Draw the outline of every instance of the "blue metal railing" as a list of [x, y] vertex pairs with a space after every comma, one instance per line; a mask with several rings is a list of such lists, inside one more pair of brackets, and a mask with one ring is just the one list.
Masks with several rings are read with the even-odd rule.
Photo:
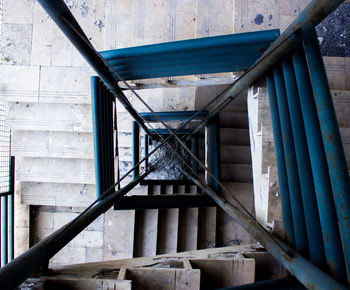
[[[283, 58], [281, 64], [276, 64], [267, 81], [271, 107], [271, 112], [277, 157], [282, 200], [290, 200], [291, 210], [282, 202], [283, 216], [287, 222], [286, 227], [287, 236], [295, 237], [295, 249], [321, 268], [328, 272], [340, 282], [346, 283], [349, 276], [349, 221], [347, 220], [350, 203], [350, 181], [343, 148], [327, 78], [315, 30], [312, 28], [303, 33], [300, 42], [295, 49]], [[294, 246], [289, 238], [290, 246]], [[286, 177], [281, 173], [286, 172]]]
[[15, 234], [14, 219], [14, 165], [15, 161], [14, 157], [10, 157], [10, 165], [8, 169], [9, 188], [7, 192], [1, 192], [0, 195], [1, 206], [0, 211], [0, 221], [1, 233], [0, 242], [1, 246], [0, 259], [1, 266], [5, 265], [14, 259], [14, 236]]
[[217, 36], [163, 43], [134, 47], [111, 50], [101, 52], [102, 57], [126, 80], [130, 80], [184, 75], [239, 71], [245, 70], [249, 68], [279, 35], [279, 29], [272, 30]]
[[[319, 213], [326, 264], [323, 271], [314, 265], [307, 259], [309, 254], [313, 262], [322, 264], [322, 258], [309, 250], [311, 246], [305, 236], [310, 235], [307, 224], [312, 224], [313, 217], [306, 213], [310, 196], [302, 192], [306, 187], [300, 172], [305, 164], [300, 164], [300, 147], [292, 148], [291, 140], [298, 140], [299, 136], [294, 133], [293, 126], [298, 126], [291, 114], [294, 107], [289, 106], [289, 83], [284, 83], [284, 74], [290, 73], [288, 65], [282, 70], [279, 64], [268, 80], [269, 88], [278, 99], [274, 100], [275, 111], [274, 118], [280, 121], [274, 128], [280, 129], [277, 153], [284, 161], [284, 166], [278, 169], [284, 173], [280, 182], [285, 184], [286, 193], [283, 205], [284, 216], [291, 223], [288, 227], [290, 247], [269, 234], [250, 216], [221, 198], [205, 184], [198, 183], [214, 200], [253, 236], [300, 281], [306, 286], [315, 289], [345, 289], [336, 280], [340, 281], [343, 285], [347, 285], [346, 279], [345, 260], [349, 269], [349, 256], [350, 248], [349, 237], [350, 185], [342, 145], [321, 57], [313, 28], [340, 4], [343, 0], [314, 0], [305, 9], [247, 72], [221, 95], [217, 104], [211, 109], [206, 117], [191, 134], [195, 134], [204, 126], [217, 116], [219, 112], [253, 82], [266, 73], [300, 41], [300, 35], [305, 33], [303, 44], [306, 54], [307, 67], [297, 68], [299, 54], [305, 58], [304, 52], [294, 51], [292, 57], [305, 131], [315, 191], [315, 197]], [[88, 225], [109, 208], [123, 195], [139, 183], [151, 171], [147, 171], [118, 192], [114, 192], [99, 203], [95, 203], [76, 219], [55, 232], [7, 265], [0, 269], [0, 283], [3, 289], [10, 289], [19, 284], [27, 277], [43, 265]], [[142, 128], [149, 134], [141, 117], [134, 109], [119, 88], [109, 66], [94, 49], [62, 0], [39, 0], [43, 7], [94, 68], [108, 87], [119, 99]], [[288, 124], [292, 126], [292, 133], [288, 132], [288, 143], [284, 144], [284, 134], [288, 129]], [[304, 92], [303, 81], [306, 83], [307, 106], [302, 96]], [[299, 80], [298, 70], [306, 71], [304, 80]], [[287, 102], [281, 104], [279, 99], [287, 95]], [[304, 253], [305, 257], [293, 250], [294, 246]], [[281, 116], [280, 112], [289, 111], [289, 116]], [[301, 194], [295, 191], [293, 185], [300, 188]], [[325, 178], [324, 182], [318, 178], [319, 173]], [[313, 113], [309, 116], [304, 112], [308, 110]], [[304, 221], [304, 226], [296, 227]], [[315, 129], [314, 136], [310, 129]], [[324, 183], [326, 190], [321, 188]], [[292, 244], [294, 235], [295, 245]], [[301, 207], [297, 208], [298, 203]]]
[[114, 157], [114, 142], [113, 137], [114, 133], [113, 124], [114, 126], [113, 117], [113, 105], [115, 101], [111, 93], [99, 78], [94, 75], [91, 79], [92, 118], [93, 124], [93, 141], [94, 145], [95, 167], [96, 190], [97, 198], [98, 198], [111, 186], [115, 183]]
[[5, 123], [6, 113], [6, 102], [0, 100], [0, 246], [0, 267], [6, 264], [14, 258], [14, 157], [10, 157], [11, 151], [11, 131], [7, 127]]
[[[199, 121], [206, 117], [207, 111], [198, 112], [196, 111], [171, 111], [167, 112], [155, 112], [163, 121], [174, 121], [181, 122], [186, 120], [193, 117], [193, 121]], [[212, 149], [212, 155], [208, 158], [211, 160], [212, 168], [215, 172], [215, 176], [220, 177], [220, 151], [217, 149], [220, 139], [218, 134], [219, 120], [211, 123], [212, 130], [211, 131], [211, 141], [208, 141], [216, 147]], [[132, 122], [132, 157], [133, 155], [132, 163], [133, 167], [139, 162], [140, 156], [140, 128], [136, 122]], [[197, 158], [198, 156], [198, 134], [191, 138], [191, 150]], [[157, 122], [157, 120], [153, 114], [146, 112], [139, 115], [147, 122]], [[166, 129], [149, 129], [150, 133], [165, 136], [169, 136], [170, 132]], [[189, 129], [174, 130], [172, 131], [181, 136], [190, 133]], [[145, 156], [147, 155], [149, 150], [148, 146], [150, 137], [145, 133]], [[134, 179], [139, 173], [139, 166], [136, 166], [133, 172]], [[198, 165], [196, 161], [192, 160], [194, 167], [194, 171], [198, 173]], [[145, 162], [145, 169], [148, 165], [148, 160], [146, 157]]]

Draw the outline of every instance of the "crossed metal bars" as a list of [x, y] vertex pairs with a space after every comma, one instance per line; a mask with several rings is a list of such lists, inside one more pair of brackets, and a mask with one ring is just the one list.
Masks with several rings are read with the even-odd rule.
[[[314, 93], [317, 97], [315, 101], [323, 105], [322, 110], [317, 112], [320, 118], [322, 138], [325, 148], [331, 183], [335, 198], [336, 207], [342, 209], [337, 211], [346, 262], [350, 259], [349, 225], [350, 183], [347, 171], [344, 154], [327, 83], [324, 79], [324, 71], [317, 70], [317, 52], [311, 50], [308, 58], [310, 71], [314, 72], [311, 76], [313, 83], [318, 83], [314, 87]], [[114, 191], [113, 187], [109, 188], [103, 195], [104, 199], [98, 203], [94, 203], [76, 219], [60, 229], [0, 270], [0, 282], [4, 290], [18, 284], [45, 263], [66, 244], [98, 216], [112, 206], [118, 198], [134, 187], [156, 166], [157, 162], [128, 185], [118, 191], [107, 195], [110, 191]], [[252, 67], [220, 96], [219, 101], [209, 113], [206, 119], [199, 124], [192, 134], [197, 132], [214, 117], [241, 92], [266, 72], [284, 56], [299, 40], [300, 34], [309, 32], [323, 19], [344, 1], [338, 0], [329, 1], [323, 0], [314, 0], [309, 5], [295, 20]], [[255, 219], [235, 207], [215, 194], [213, 190], [190, 173], [190, 178], [207, 192], [217, 203], [221, 207], [241, 224], [260, 242], [294, 275], [307, 287], [320, 288], [343, 289], [344, 287], [301, 256], [262, 228]], [[47, 0], [38, 0], [44, 8], [75, 46], [82, 53], [114, 95], [118, 98], [134, 118], [137, 123], [148, 133], [148, 129], [139, 114], [134, 110], [118, 86], [115, 78], [121, 80], [119, 75], [103, 59], [89, 43], [87, 38], [65, 5], [63, 1]], [[175, 138], [185, 149], [189, 150], [178, 136], [168, 128], [162, 120], [158, 119], [170, 132], [169, 138]], [[165, 138], [160, 145], [167, 144]], [[339, 281], [344, 282], [343, 278], [337, 277]], [[149, 110], [154, 113], [148, 105], [144, 103]], [[196, 160], [200, 166], [206, 167]], [[205, 168], [209, 175], [213, 174]]]

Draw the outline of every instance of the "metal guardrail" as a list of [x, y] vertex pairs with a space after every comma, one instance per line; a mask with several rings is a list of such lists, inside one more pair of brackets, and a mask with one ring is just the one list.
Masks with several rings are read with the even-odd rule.
[[2, 101], [0, 104], [0, 243], [1, 247], [0, 252], [0, 266], [3, 266], [14, 258], [14, 166], [15, 158], [10, 156], [11, 152], [11, 132], [6, 126], [5, 122], [6, 112], [6, 102]]
[[[107, 209], [112, 206], [117, 199], [138, 184], [147, 174], [146, 172], [133, 181], [127, 186], [107, 197], [99, 203], [89, 209], [76, 219], [33, 247], [0, 270], [0, 284], [3, 289], [10, 289], [19, 284], [32, 273], [47, 263], [49, 259], [85, 228], [89, 224]], [[309, 32], [316, 25], [341, 4], [344, 0], [314, 0], [307, 7], [251, 68], [223, 94], [220, 102], [209, 113], [209, 117], [198, 126], [198, 130], [204, 126], [240, 93], [271, 68], [292, 48], [299, 42], [299, 37], [302, 32]], [[290, 272], [298, 278], [304, 285], [313, 289], [345, 289], [334, 279], [338, 279], [345, 284], [342, 271], [339, 276], [332, 272], [333, 278], [314, 265], [291, 248], [269, 234], [250, 216], [231, 205], [220, 197], [206, 185], [199, 182], [202, 187], [215, 201], [248, 230], [251, 235], [268, 249], [274, 257], [287, 267]], [[321, 118], [321, 130], [327, 154], [328, 167], [335, 165], [330, 175], [336, 198], [336, 207], [342, 206], [344, 210], [338, 217], [341, 221], [341, 230], [345, 254], [348, 260], [350, 248], [349, 239], [349, 193], [348, 178], [344, 174], [344, 161], [342, 147], [337, 129], [334, 123], [334, 109], [329, 99], [329, 88], [324, 87], [325, 80], [321, 74], [311, 81], [322, 88], [321, 92], [314, 89], [313, 93], [320, 97], [317, 101], [325, 102], [330, 108], [318, 113]], [[85, 36], [81, 29], [65, 5], [63, 1], [49, 0], [38, 0], [48, 13], [87, 58], [107, 85], [124, 103], [136, 120], [140, 121], [139, 125], [144, 126], [140, 117], [123, 96], [109, 73], [108, 68], [93, 48], [89, 47], [87, 39], [76, 38], [75, 32]], [[306, 51], [310, 63], [314, 62], [315, 66], [311, 65], [310, 70], [318, 74], [317, 67], [317, 59], [313, 58], [312, 45], [307, 38], [304, 45], [310, 44], [310, 54]], [[331, 142], [327, 138], [327, 132], [331, 134]], [[339, 269], [339, 264], [333, 269]]]

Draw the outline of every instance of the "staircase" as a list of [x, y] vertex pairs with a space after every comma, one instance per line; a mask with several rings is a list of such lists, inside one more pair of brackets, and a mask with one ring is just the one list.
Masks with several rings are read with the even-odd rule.
[[[19, 230], [29, 227], [28, 219], [33, 230], [30, 234], [31, 245], [73, 218], [95, 199], [95, 195], [89, 78], [93, 73], [45, 14], [38, 3], [28, 2], [20, 9], [26, 16], [24, 25], [15, 8], [6, 0], [4, 15], [7, 22], [2, 27], [4, 33], [17, 35], [10, 44], [25, 46], [26, 54], [10, 56], [14, 61], [2, 66], [0, 74], [6, 82], [0, 93], [9, 101], [8, 123], [13, 133], [12, 154], [16, 156], [16, 173], [18, 197], [21, 203], [31, 207], [31, 219], [22, 212], [23, 217], [18, 225]], [[251, 241], [249, 235], [233, 222], [222, 211], [215, 208], [130, 211], [108, 211], [76, 238], [52, 260], [52, 264], [90, 262], [102, 260], [207, 248], [217, 246], [244, 244]], [[256, 14], [255, 7], [250, 9], [239, 3], [220, 3], [205, 1], [167, 4], [162, 8], [153, 8], [160, 17], [147, 17], [143, 5], [134, 4], [117, 7], [113, 1], [107, 1], [105, 8], [97, 4], [90, 8], [88, 16], [81, 14], [82, 0], [72, 9], [99, 49], [125, 47], [133, 45], [262, 29], [285, 26], [295, 16], [296, 10], [289, 8], [292, 13], [279, 18], [278, 11], [260, 26], [252, 21]], [[220, 116], [221, 131], [222, 179], [226, 186], [253, 212], [253, 195], [247, 111], [244, 96], [230, 105]], [[157, 111], [193, 109], [192, 89], [174, 90], [167, 96], [162, 89], [144, 91], [144, 98]], [[121, 176], [131, 165], [131, 118], [120, 105], [118, 115]], [[347, 96], [349, 64], [345, 59], [342, 64], [328, 63], [330, 68], [337, 76], [330, 80], [333, 89], [342, 90], [338, 95]], [[340, 123], [346, 152], [350, 152], [349, 147], [346, 105], [348, 99], [344, 96], [336, 109], [343, 112], [344, 123]], [[155, 187], [152, 191], [144, 186], [139, 186], [129, 194], [161, 194], [163, 189]], [[185, 187], [176, 189], [168, 185], [164, 191], [169, 194], [185, 193]], [[102, 19], [106, 26], [106, 30], [96, 30], [95, 19]], [[28, 246], [28, 238], [26, 233], [19, 237], [24, 248]], [[205, 89], [211, 98], [220, 88]], [[197, 93], [196, 102], [200, 98], [205, 104], [206, 94]], [[136, 29], [135, 35], [129, 33], [130, 26]], [[188, 193], [198, 192], [197, 188], [191, 188]], [[138, 11], [130, 18], [129, 13], [133, 10]], [[135, 101], [136, 110], [143, 108]], [[153, 27], [167, 27], [155, 31]], [[132, 180], [130, 175], [123, 184]], [[182, 23], [192, 23], [185, 27]], [[121, 19], [126, 22], [120, 26]], [[47, 31], [53, 32], [48, 37]]]

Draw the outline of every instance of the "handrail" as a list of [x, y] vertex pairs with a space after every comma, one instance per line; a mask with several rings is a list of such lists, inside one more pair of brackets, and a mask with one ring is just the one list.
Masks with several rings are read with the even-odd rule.
[[[128, 192], [150, 173], [152, 166], [147, 171], [123, 188], [113, 193], [91, 208], [78, 218], [59, 229], [8, 264], [0, 269], [0, 284], [3, 289], [11, 289], [19, 284], [43, 265], [89, 224], [114, 204], [120, 197]], [[286, 30], [270, 47], [251, 69], [246, 73], [226, 91], [221, 100], [210, 112], [208, 118], [198, 126], [194, 134], [220, 112], [230, 102], [264, 73], [290, 49], [298, 38], [298, 32], [309, 27], [317, 24], [345, 0], [313, 0], [302, 12]], [[105, 83], [118, 98], [143, 129], [148, 133], [148, 129], [139, 114], [134, 110], [118, 86], [113, 76], [105, 65], [97, 52], [87, 44], [88, 40], [62, 0], [38, 0], [56, 23], [70, 39], [77, 37], [73, 43], [76, 47], [87, 59], [90, 64], [99, 74]], [[301, 281], [307, 279], [308, 273], [299, 273], [305, 260], [298, 255], [292, 251], [294, 270], [298, 274]], [[320, 278], [318, 285], [323, 282], [327, 286], [331, 284], [337, 288], [341, 288], [336, 282], [327, 280], [320, 270], [315, 267], [307, 267]], [[64, 19], [68, 19], [73, 22], [75, 29], [80, 32], [86, 39], [77, 36], [75, 32], [66, 25]], [[240, 210], [236, 217], [239, 222], [245, 222], [244, 215]], [[249, 226], [249, 232], [253, 235], [259, 234], [256, 230]], [[275, 257], [281, 254], [273, 249], [269, 249]], [[290, 262], [289, 257], [281, 255], [282, 261]], [[268, 250], [270, 245], [264, 244]]]

